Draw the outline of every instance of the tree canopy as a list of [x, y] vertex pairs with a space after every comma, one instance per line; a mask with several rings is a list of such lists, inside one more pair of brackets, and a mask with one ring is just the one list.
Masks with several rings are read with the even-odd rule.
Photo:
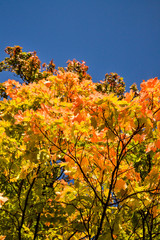
[[1, 84], [0, 119], [0, 131], [1, 135], [0, 144], [0, 229], [1, 239], [37, 240], [46, 239], [78, 240], [82, 239], [95, 240], [124, 240], [148, 240], [160, 238], [160, 108], [160, 81], [156, 78], [141, 82], [141, 91], [137, 89], [136, 85], [132, 85], [130, 92], [125, 92], [125, 85], [123, 79], [115, 73], [106, 74], [104, 81], [100, 83], [94, 83], [87, 72], [88, 68], [84, 62], [80, 63], [76, 60], [69, 61], [66, 68], [56, 68], [52, 60], [49, 64], [42, 64], [36, 54], [23, 52], [21, 46], [7, 47], [6, 52], [10, 56], [0, 63], [0, 71], [11, 71], [22, 79], [23, 83], [13, 80], [9, 80]]

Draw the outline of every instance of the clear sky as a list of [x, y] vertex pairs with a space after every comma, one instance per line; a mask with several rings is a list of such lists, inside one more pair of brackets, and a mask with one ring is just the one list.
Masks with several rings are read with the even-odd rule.
[[[72, 60], [74, 58], [80, 61], [84, 60], [89, 67], [89, 73], [92, 77], [94, 82], [104, 79], [105, 73], [116, 72], [123, 77], [128, 90], [130, 85], [136, 82], [139, 87], [140, 82], [156, 76], [160, 78], [160, 0], [75, 0], [0, 0], [0, 20], [1, 24], [0, 31], [0, 61], [4, 59], [5, 55], [4, 50], [6, 46], [11, 46], [18, 45], [22, 46], [24, 51], [36, 51], [41, 61], [47, 63], [53, 58], [56, 65], [65, 67], [68, 59]], [[0, 73], [0, 82], [6, 81], [8, 77], [16, 79], [13, 75]]]

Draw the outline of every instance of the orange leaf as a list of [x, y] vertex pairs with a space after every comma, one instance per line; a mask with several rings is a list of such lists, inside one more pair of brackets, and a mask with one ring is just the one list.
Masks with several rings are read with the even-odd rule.
[[155, 145], [159, 150], [160, 148], [160, 139], [158, 139], [155, 144]]
[[126, 182], [124, 180], [120, 179], [118, 180], [117, 181], [115, 187], [117, 190], [120, 189], [121, 189], [125, 190], [127, 187]]

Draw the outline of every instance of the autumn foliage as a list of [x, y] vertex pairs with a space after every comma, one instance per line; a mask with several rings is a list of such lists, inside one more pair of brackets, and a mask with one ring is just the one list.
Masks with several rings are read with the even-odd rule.
[[88, 68], [84, 62], [69, 61], [67, 68], [60, 68], [56, 70], [53, 61], [48, 65], [42, 65], [46, 69], [41, 69], [39, 60], [35, 53], [23, 53], [20, 47], [10, 47], [6, 51], [10, 56], [0, 63], [1, 71], [8, 70], [20, 76], [24, 83], [20, 83], [13, 80], [8, 80], [1, 85], [2, 98], [0, 102], [0, 189], [0, 235], [6, 236], [5, 240], [46, 239], [77, 240], [81, 239], [98, 240], [111, 239], [124, 240], [144, 239], [148, 240], [160, 238], [160, 118], [160, 81], [156, 78], [141, 82], [141, 91], [138, 91], [134, 84], [130, 92], [125, 93], [125, 85], [122, 78], [113, 73], [106, 75], [104, 82], [98, 84], [93, 82], [87, 72]]

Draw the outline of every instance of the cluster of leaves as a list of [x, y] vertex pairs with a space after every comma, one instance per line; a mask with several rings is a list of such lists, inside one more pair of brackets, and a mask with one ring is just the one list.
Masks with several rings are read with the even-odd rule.
[[81, 62], [83, 63], [81, 63], [76, 60], [70, 61], [70, 60], [66, 63], [68, 63], [68, 65], [66, 69], [66, 70], [70, 72], [74, 72], [78, 74], [80, 81], [84, 81], [82, 80], [85, 79], [91, 80], [91, 77], [88, 73], [87, 75], [88, 67], [89, 66], [86, 66], [84, 61]]
[[67, 69], [60, 69], [56, 72], [52, 66], [48, 77], [22, 84], [13, 80], [9, 80], [2, 84], [8, 97], [0, 101], [0, 132], [1, 136], [0, 143], [0, 190], [6, 201], [0, 209], [0, 232], [6, 240], [15, 239], [23, 240], [44, 239], [49, 240], [53, 239], [74, 240], [87, 239], [101, 240], [105, 239], [112, 240], [159, 239], [160, 235], [160, 123], [160, 82], [157, 78], [141, 83], [141, 91], [136, 93], [133, 88], [129, 93], [124, 93], [123, 81], [116, 75], [112, 74], [105, 77], [111, 82], [111, 86], [103, 90], [105, 86], [102, 82], [102, 88], [97, 91], [97, 86], [86, 74], [88, 67], [75, 61], [69, 63]]
[[68, 64], [66, 68], [60, 67], [59, 66], [59, 70], [63, 72], [64, 73], [65, 71], [68, 72], [76, 73], [78, 76], [79, 82], [81, 82], [85, 79], [86, 80], [91, 80], [91, 76], [87, 73], [88, 69], [88, 66], [86, 66], [84, 61], [83, 60], [81, 64], [79, 61], [78, 61], [74, 59], [75, 60], [70, 61], [72, 60], [68, 60], [67, 63]]
[[14, 73], [20, 77], [26, 84], [37, 81], [41, 79], [46, 78], [52, 73], [54, 72], [55, 66], [52, 60], [49, 64], [49, 65], [44, 64], [43, 66], [46, 70], [42, 72], [40, 72], [41, 67], [40, 65], [41, 63], [38, 57], [35, 52], [22, 52], [22, 47], [18, 46], [14, 46], [16, 47], [8, 47], [4, 50], [9, 56], [10, 57], [6, 57], [4, 61], [0, 62], [0, 72], [5, 71], [9, 71]]
[[107, 94], [111, 93], [115, 93], [115, 95], [119, 97], [120, 101], [124, 96], [125, 88], [125, 84], [122, 77], [119, 77], [117, 73], [112, 73], [108, 74], [108, 72], [105, 76], [105, 78], [104, 82], [98, 83], [96, 86], [97, 91], [104, 93], [108, 93]]

